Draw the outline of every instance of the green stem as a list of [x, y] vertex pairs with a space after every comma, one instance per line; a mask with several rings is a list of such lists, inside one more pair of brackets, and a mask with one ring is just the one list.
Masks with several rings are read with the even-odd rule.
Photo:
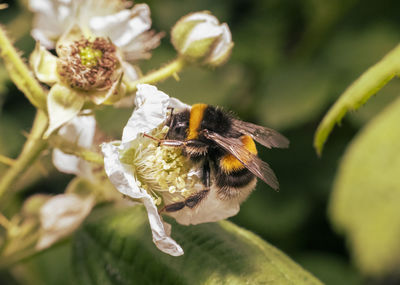
[[46, 93], [36, 79], [34, 78], [29, 69], [21, 58], [17, 50], [15, 49], [2, 26], [0, 26], [0, 55], [3, 59], [8, 72], [15, 85], [23, 92], [28, 99], [35, 107], [39, 109], [46, 110]]
[[394, 77], [400, 75], [400, 45], [399, 45], [390, 52], [380, 61], [366, 71], [354, 82], [350, 85], [330, 109], [321, 122], [316, 132], [314, 140], [314, 146], [318, 154], [321, 155], [324, 144], [336, 123], [340, 122], [347, 112], [358, 109], [361, 106], [366, 103], [371, 96], [375, 94]]
[[38, 110], [34, 121], [32, 129], [24, 146], [22, 152], [5, 174], [1, 177], [0, 186], [0, 200], [5, 192], [10, 189], [15, 182], [33, 163], [37, 159], [41, 153], [47, 146], [47, 141], [42, 139], [43, 133], [46, 131], [48, 123], [48, 119], [43, 111]]
[[184, 68], [187, 63], [186, 60], [181, 57], [176, 58], [176, 59], [164, 66], [159, 69], [149, 73], [139, 79], [128, 84], [127, 89], [127, 93], [130, 93], [136, 91], [138, 83], [139, 84], [153, 84], [164, 80], [171, 76], [175, 77], [176, 79], [180, 77], [178, 77], [178, 72], [179, 72]]
[[10, 166], [14, 163], [14, 160], [5, 156], [4, 156], [0, 154], [0, 163]]

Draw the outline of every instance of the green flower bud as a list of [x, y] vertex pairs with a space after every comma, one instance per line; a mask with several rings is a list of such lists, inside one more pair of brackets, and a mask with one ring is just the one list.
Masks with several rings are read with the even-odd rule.
[[212, 15], [207, 11], [203, 11], [187, 15], [179, 20], [172, 29], [171, 34], [171, 41], [178, 53], [190, 62], [197, 62], [212, 66], [218, 66], [226, 62], [230, 55], [233, 45], [229, 28], [226, 23], [220, 24], [217, 18]]

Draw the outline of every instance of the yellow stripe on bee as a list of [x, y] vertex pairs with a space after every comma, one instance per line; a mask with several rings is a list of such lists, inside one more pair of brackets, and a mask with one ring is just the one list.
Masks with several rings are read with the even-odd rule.
[[194, 104], [191, 108], [189, 124], [187, 139], [188, 140], [197, 139], [198, 137], [198, 131], [200, 127], [201, 123], [203, 119], [205, 109], [209, 106], [206, 104], [198, 103], [200, 104]]
[[[221, 158], [220, 162], [220, 166], [225, 173], [229, 173], [241, 170], [246, 167], [236, 158], [236, 157], [231, 154], [227, 154]], [[243, 147], [251, 153], [255, 155], [257, 154], [257, 151], [256, 146], [252, 138], [248, 135], [244, 135], [240, 137], [240, 138], [243, 144]]]

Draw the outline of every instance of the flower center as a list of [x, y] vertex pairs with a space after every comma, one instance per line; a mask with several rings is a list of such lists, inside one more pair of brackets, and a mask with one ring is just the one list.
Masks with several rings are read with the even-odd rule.
[[89, 68], [97, 65], [99, 59], [101, 59], [103, 54], [101, 50], [97, 49], [94, 49], [90, 47], [87, 46], [81, 49], [80, 50], [79, 55], [81, 59], [81, 63]]
[[71, 45], [66, 47], [62, 46], [61, 48], [64, 49], [66, 55], [60, 57], [60, 63], [58, 69], [59, 73], [70, 86], [72, 88], [77, 88], [85, 91], [102, 90], [109, 89], [118, 78], [118, 73], [116, 72], [119, 67], [119, 61], [116, 48], [109, 40], [99, 37], [92, 41], [87, 39], [83, 39], [76, 41]]
[[[193, 167], [192, 163], [183, 155], [181, 149], [173, 147], [159, 146], [157, 142], [148, 138], [137, 138], [128, 153], [122, 155], [123, 161], [133, 165], [136, 178], [140, 187], [146, 190], [154, 199], [156, 204], [159, 205], [163, 202], [167, 204], [174, 202], [183, 200], [195, 192], [195, 185], [199, 183], [199, 178], [195, 175], [191, 175], [191, 171]], [[169, 127], [165, 127], [151, 134], [162, 139], [166, 133]]]

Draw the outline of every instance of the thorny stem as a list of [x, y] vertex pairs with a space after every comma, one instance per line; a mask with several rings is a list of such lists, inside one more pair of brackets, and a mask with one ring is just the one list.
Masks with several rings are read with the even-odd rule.
[[15, 84], [25, 95], [34, 106], [39, 109], [46, 110], [46, 96], [45, 92], [38, 82], [33, 76], [28, 68], [21, 58], [17, 50], [15, 49], [10, 40], [7, 36], [4, 27], [0, 26], [0, 55], [3, 59], [8, 72], [12, 80]]
[[130, 83], [129, 84], [127, 88], [127, 93], [130, 93], [136, 91], [138, 83], [139, 84], [153, 84], [164, 80], [171, 76], [178, 80], [179, 79], [178, 74], [185, 66], [187, 63], [185, 59], [181, 57], [179, 57], [174, 60], [166, 65], [155, 71], [151, 72], [137, 80]]
[[48, 123], [48, 119], [44, 112], [40, 110], [38, 110], [34, 121], [32, 129], [25, 144], [19, 157], [15, 160], [13, 164], [8, 170], [1, 178], [0, 185], [0, 200], [4, 194], [8, 190], [9, 192], [11, 187], [14, 183], [33, 163], [39, 156], [43, 150], [45, 150], [47, 146], [47, 141], [42, 138], [43, 134], [47, 127]]

